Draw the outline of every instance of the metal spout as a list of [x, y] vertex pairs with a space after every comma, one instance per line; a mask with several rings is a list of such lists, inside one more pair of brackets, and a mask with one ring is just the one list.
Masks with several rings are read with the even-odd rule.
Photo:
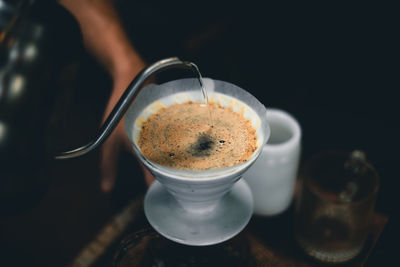
[[69, 151], [62, 152], [55, 156], [56, 159], [67, 159], [81, 156], [95, 149], [99, 146], [108, 138], [130, 106], [148, 79], [153, 75], [161, 71], [173, 68], [181, 68], [194, 70], [195, 66], [192, 62], [181, 61], [178, 57], [173, 57], [158, 61], [141, 71], [133, 80], [129, 85], [99, 130], [98, 134], [92, 141], [85, 145]]

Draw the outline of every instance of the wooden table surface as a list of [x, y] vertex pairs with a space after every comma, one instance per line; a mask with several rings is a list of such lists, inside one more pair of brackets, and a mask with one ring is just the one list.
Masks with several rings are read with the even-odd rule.
[[[147, 222], [143, 212], [143, 196], [139, 195], [136, 199], [124, 207], [122, 211], [114, 216], [97, 234], [90, 242], [86, 244], [74, 259], [69, 266], [76, 267], [94, 266], [99, 267], [111, 266], [112, 261], [126, 262], [119, 267], [128, 266], [140, 266], [132, 263], [142, 262], [137, 259], [143, 257], [146, 250], [150, 249], [149, 244], [138, 238], [137, 235], [147, 237], [155, 234], [158, 240], [153, 242], [164, 243], [166, 247], [173, 247], [175, 244], [158, 234]], [[215, 251], [219, 248], [228, 246], [239, 251], [249, 250], [248, 255], [244, 255], [251, 266], [333, 266], [329, 264], [323, 264], [307, 256], [298, 246], [293, 237], [293, 207], [289, 207], [283, 214], [273, 217], [262, 217], [254, 216], [244, 230], [232, 239], [214, 246]], [[358, 266], [365, 266], [389, 218], [375, 213], [371, 227], [371, 231], [362, 251], [359, 255], [350, 261], [342, 264], [335, 264], [339, 267]], [[181, 246], [174, 249], [170, 249], [170, 253], [179, 255], [185, 251]], [[131, 239], [135, 241], [127, 241]]]

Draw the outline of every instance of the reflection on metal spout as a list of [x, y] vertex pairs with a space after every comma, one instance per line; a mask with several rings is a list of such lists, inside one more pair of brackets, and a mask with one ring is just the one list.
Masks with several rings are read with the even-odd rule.
[[182, 61], [178, 57], [173, 57], [158, 61], [140, 72], [133, 80], [127, 88], [124, 93], [103, 124], [94, 140], [87, 144], [78, 148], [69, 151], [63, 152], [55, 156], [56, 159], [65, 159], [79, 157], [93, 150], [102, 144], [112, 132], [128, 109], [132, 102], [133, 102], [147, 80], [153, 75], [161, 71], [173, 68], [182, 68], [191, 70], [199, 75], [199, 73], [196, 65], [190, 62]]

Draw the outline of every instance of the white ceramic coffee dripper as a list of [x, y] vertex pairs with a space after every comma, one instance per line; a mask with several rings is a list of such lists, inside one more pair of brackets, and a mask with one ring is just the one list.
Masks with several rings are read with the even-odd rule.
[[208, 79], [203, 79], [210, 98], [214, 101], [242, 112], [249, 118], [257, 131], [258, 141], [258, 148], [248, 161], [231, 167], [214, 170], [198, 171], [184, 171], [162, 166], [145, 158], [142, 154], [137, 143], [139, 137], [140, 125], [134, 125], [139, 121], [145, 120], [156, 107], [148, 107], [152, 103], [156, 101], [158, 106], [166, 106], [187, 100], [202, 101], [198, 79], [182, 79], [159, 85], [150, 85], [144, 88], [126, 114], [125, 123], [127, 134], [140, 161], [146, 166], [156, 179], [147, 192], [144, 203], [145, 214], [151, 225], [160, 233], [170, 239], [183, 244], [192, 245], [210, 245], [225, 241], [240, 232], [247, 224], [253, 212], [253, 201], [251, 192], [245, 181], [241, 179], [243, 174], [253, 163], [259, 155], [270, 134], [266, 116], [266, 109], [257, 99], [244, 90], [232, 84], [226, 82]]
[[[169, 104], [181, 101], [204, 101], [201, 91], [199, 79], [182, 79], [159, 85], [150, 85], [143, 88], [143, 84], [153, 75], [161, 71], [172, 68], [180, 68], [189, 69], [196, 72], [197, 68], [193, 63], [184, 61], [177, 58], [168, 58], [154, 63], [139, 73], [127, 88], [93, 140], [82, 146], [56, 155], [55, 159], [66, 159], [78, 157], [86, 154], [100, 146], [108, 137], [126, 112], [125, 125], [127, 134], [140, 161], [147, 167], [157, 180], [150, 186], [145, 198], [144, 207], [146, 216], [152, 226], [161, 234], [168, 238], [177, 242], [189, 245], [210, 245], [225, 241], [240, 232], [247, 224], [253, 212], [253, 200], [251, 192], [245, 181], [241, 180], [243, 174], [254, 162], [261, 152], [270, 135], [270, 131], [266, 117], [266, 108], [253, 96], [244, 90], [230, 83], [208, 79], [204, 79], [204, 83], [211, 99], [223, 106], [229, 107], [242, 114], [251, 121], [257, 132], [258, 140], [258, 147], [248, 161], [231, 167], [204, 171], [183, 171], [162, 166], [145, 158], [142, 154], [137, 144], [139, 132], [136, 121], [152, 111], [147, 110], [148, 106], [155, 101], [162, 101], [169, 98]], [[177, 94], [184, 94], [188, 97], [173, 97]]]

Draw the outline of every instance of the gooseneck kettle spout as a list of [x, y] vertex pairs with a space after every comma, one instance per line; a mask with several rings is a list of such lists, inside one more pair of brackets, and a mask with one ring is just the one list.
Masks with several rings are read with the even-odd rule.
[[67, 159], [81, 156], [95, 149], [103, 143], [109, 136], [115, 128], [132, 103], [133, 102], [147, 80], [153, 75], [161, 71], [173, 68], [179, 68], [190, 69], [193, 71], [198, 71], [197, 66], [191, 62], [183, 61], [176, 57], [172, 57], [158, 61], [141, 71], [133, 80], [129, 85], [99, 130], [98, 134], [92, 141], [85, 145], [69, 151], [62, 152], [55, 156], [56, 159]]

